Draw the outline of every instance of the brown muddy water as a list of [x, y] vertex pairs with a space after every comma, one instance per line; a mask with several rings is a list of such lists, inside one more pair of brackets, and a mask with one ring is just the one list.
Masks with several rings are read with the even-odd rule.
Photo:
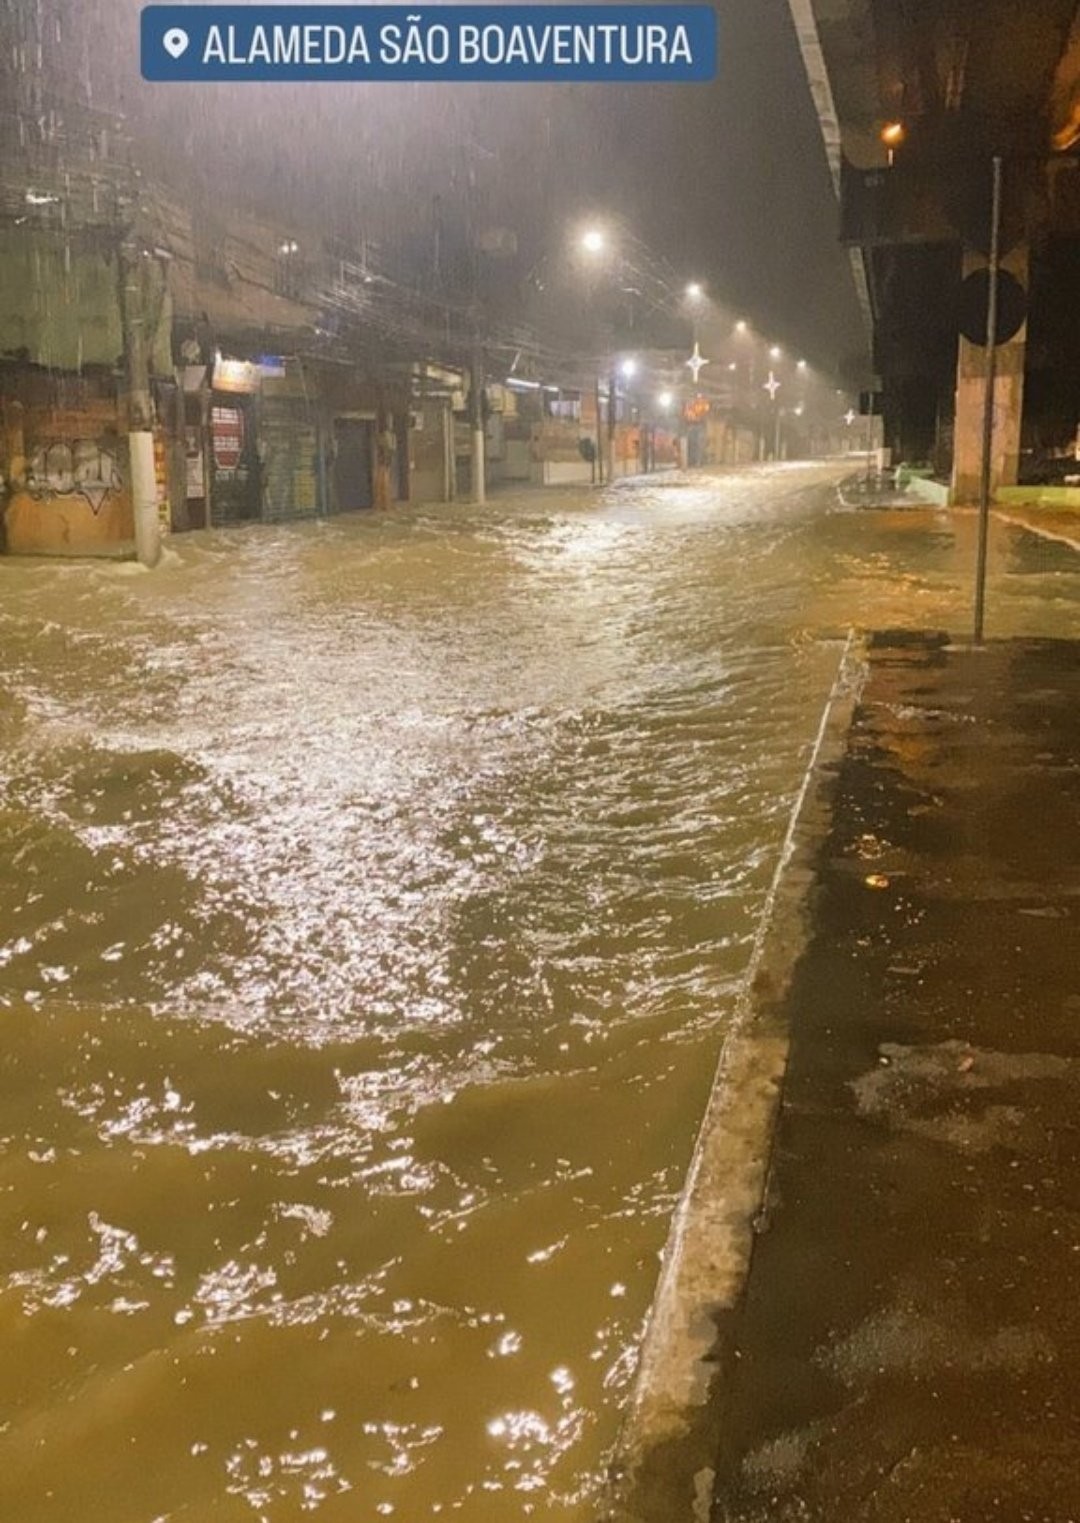
[[[717, 1055], [848, 624], [965, 627], [975, 523], [930, 512], [840, 512], [831, 468], [792, 467], [624, 484], [607, 494], [525, 493], [490, 504], [178, 538], [163, 569], [0, 561], [0, 1022], [0, 1518], [6, 1523], [339, 1523], [366, 1519], [589, 1520], [633, 1372], [634, 1348]], [[991, 633], [1076, 633], [1080, 560], [1064, 547], [1001, 527], [992, 544]]]

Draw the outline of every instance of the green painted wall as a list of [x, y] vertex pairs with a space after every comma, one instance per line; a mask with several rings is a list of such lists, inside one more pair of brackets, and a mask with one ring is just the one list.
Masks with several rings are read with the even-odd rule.
[[1072, 486], [1035, 486], [1000, 488], [996, 495], [996, 500], [1002, 503], [1037, 505], [1064, 508], [1080, 508], [1080, 487]]
[[[24, 350], [30, 362], [72, 372], [88, 365], [117, 365], [122, 355], [116, 258], [99, 241], [37, 228], [0, 227], [0, 357], [14, 357]], [[172, 374], [170, 347], [171, 305], [166, 292], [162, 302], [164, 277], [158, 264], [150, 266], [149, 316], [157, 321], [152, 336], [152, 370], [159, 375]]]

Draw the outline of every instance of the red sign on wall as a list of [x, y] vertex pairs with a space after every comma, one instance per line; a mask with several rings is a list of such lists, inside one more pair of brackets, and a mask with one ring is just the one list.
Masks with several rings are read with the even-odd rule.
[[244, 417], [241, 409], [227, 406], [213, 406], [211, 414], [211, 431], [212, 447], [215, 470], [218, 475], [226, 476], [235, 474], [241, 463], [244, 447]]

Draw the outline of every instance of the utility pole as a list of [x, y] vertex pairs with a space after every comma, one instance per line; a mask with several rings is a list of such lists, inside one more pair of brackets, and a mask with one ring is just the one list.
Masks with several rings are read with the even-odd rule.
[[613, 484], [615, 480], [615, 443], [617, 399], [617, 370], [613, 360], [609, 376], [609, 387], [607, 429], [608, 459], [608, 484]]
[[142, 565], [154, 568], [161, 556], [160, 525], [158, 515], [148, 348], [146, 328], [147, 261], [137, 243], [122, 237], [118, 250], [119, 300], [126, 374], [130, 476], [136, 555]]
[[874, 398], [871, 394], [869, 413], [867, 419], [866, 454], [866, 478], [868, 487], [873, 479], [875, 462], [874, 451], [875, 447], [874, 443], [875, 437], [874, 423], [876, 414]]
[[974, 617], [974, 644], [982, 645], [984, 637], [985, 597], [992, 470], [997, 359], [999, 276], [1001, 231], [1003, 165], [1001, 155], [994, 155], [992, 167], [992, 200], [986, 343], [987, 349], [979, 503], [979, 520]]
[[595, 407], [596, 455], [594, 466], [594, 479], [597, 484], [603, 485], [605, 479], [604, 468], [604, 454], [603, 425], [601, 407], [601, 382], [597, 374], [594, 385]]
[[481, 336], [486, 307], [482, 299], [482, 278], [478, 191], [479, 184], [476, 166], [469, 160], [469, 147], [463, 146], [467, 186], [468, 244], [470, 253], [472, 284], [471, 312], [473, 327], [473, 343], [470, 369], [471, 481], [473, 502], [483, 506], [486, 501], [486, 480], [484, 394], [484, 359]]
[[482, 505], [486, 502], [485, 459], [485, 439], [483, 405], [484, 370], [482, 353], [478, 340], [473, 350], [470, 381], [471, 457], [472, 496], [475, 503]]
[[452, 400], [443, 401], [441, 409], [441, 419], [443, 454], [444, 499], [447, 503], [455, 501], [457, 493], [456, 474], [455, 425]]

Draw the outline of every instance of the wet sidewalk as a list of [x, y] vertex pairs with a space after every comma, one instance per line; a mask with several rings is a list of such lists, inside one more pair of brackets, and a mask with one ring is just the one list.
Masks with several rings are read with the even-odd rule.
[[980, 652], [946, 649], [944, 639], [899, 636], [874, 639], [868, 678], [836, 779], [831, 829], [818, 860], [809, 942], [787, 996], [792, 1043], [767, 1192], [744, 1298], [724, 1339], [713, 1523], [916, 1523], [1080, 1519], [1080, 692], [1080, 646], [1059, 642], [1005, 642]]
[[1007, 503], [995, 507], [994, 516], [1002, 522], [1027, 529], [1043, 538], [1053, 540], [1080, 550], [1080, 509], [1048, 506], [1035, 503]]

